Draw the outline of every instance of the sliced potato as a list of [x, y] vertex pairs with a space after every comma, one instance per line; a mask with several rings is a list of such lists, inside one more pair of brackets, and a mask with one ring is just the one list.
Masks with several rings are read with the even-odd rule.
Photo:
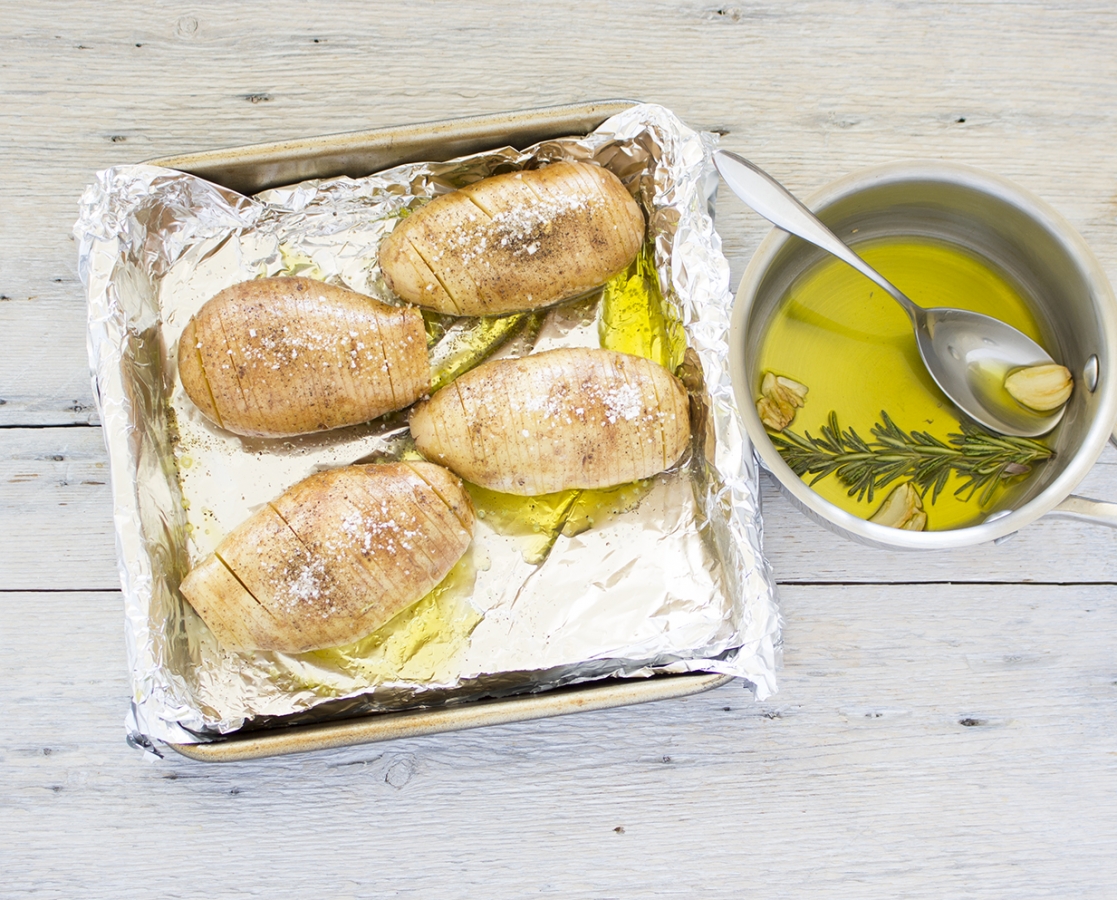
[[435, 199], [401, 222], [380, 246], [379, 262], [389, 287], [405, 301], [441, 312], [465, 316], [490, 316], [546, 306], [588, 291], [627, 268], [642, 244], [645, 224], [642, 211], [617, 177], [600, 166], [579, 162], [556, 162], [539, 169], [494, 176]]
[[645, 478], [669, 468], [681, 457], [690, 439], [688, 398], [684, 386], [666, 369], [644, 358], [607, 350], [570, 348], [550, 351], [521, 358], [489, 361], [456, 380], [416, 408], [410, 419], [411, 432], [422, 455], [443, 464], [468, 481], [496, 491], [529, 496], [573, 488], [602, 488]]
[[310, 433], [364, 422], [411, 404], [429, 389], [430, 373], [422, 315], [416, 308], [397, 308], [343, 288], [300, 277], [276, 277], [244, 282], [223, 290], [204, 305], [185, 327], [178, 348], [179, 374], [187, 394], [204, 415], [224, 429], [247, 436], [282, 436]]
[[228, 649], [299, 652], [346, 644], [371, 633], [433, 589], [464, 554], [472, 539], [473, 507], [459, 480], [444, 468], [427, 462], [357, 465], [316, 474], [297, 484], [246, 520], [220, 543], [215, 552], [190, 572], [180, 587], [183, 594], [221, 642]]

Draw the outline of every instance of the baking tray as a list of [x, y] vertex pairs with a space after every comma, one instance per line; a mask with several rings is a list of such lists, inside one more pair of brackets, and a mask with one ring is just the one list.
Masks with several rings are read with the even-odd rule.
[[[506, 145], [521, 149], [545, 140], [588, 133], [612, 116], [636, 104], [633, 100], [604, 100], [584, 103], [469, 117], [149, 159], [150, 164], [182, 171], [245, 194], [315, 178], [362, 177], [396, 165], [426, 160], [441, 161]], [[685, 696], [716, 688], [734, 679], [729, 675], [688, 673], [656, 676], [642, 680], [593, 682], [544, 692], [449, 706], [368, 715], [336, 722], [237, 732], [205, 744], [167, 744], [181, 755], [204, 761], [233, 761], [310, 751], [527, 720]]]

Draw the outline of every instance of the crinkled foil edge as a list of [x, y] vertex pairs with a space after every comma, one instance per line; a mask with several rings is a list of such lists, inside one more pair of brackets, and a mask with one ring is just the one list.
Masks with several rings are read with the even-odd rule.
[[[168, 492], [167, 506], [175, 507], [177, 483], [172, 473], [155, 471], [168, 456], [145, 442], [154, 429], [138, 429], [140, 417], [153, 415], [158, 403], [136, 391], [128, 370], [159, 350], [159, 324], [147, 310], [131, 307], [114, 279], [146, 270], [158, 276], [160, 268], [136, 223], [151, 220], [155, 212], [142, 185], [179, 177], [174, 189], [197, 192], [200, 205], [217, 194], [224, 215], [211, 223], [215, 229], [250, 227], [257, 210], [246, 198], [206, 182], [153, 167], [132, 166], [104, 170], [82, 196], [80, 218], [73, 231], [78, 242], [79, 271], [88, 294], [88, 347], [93, 387], [110, 461], [117, 557], [126, 612], [126, 638], [133, 696], [127, 726], [131, 743], [150, 748], [153, 741], [191, 743], [207, 739], [205, 717], [189, 703], [190, 691], [167, 662], [167, 609], [159, 609], [157, 582], [182, 561], [170, 560], [153, 529], [166, 529], [166, 523], [145, 522], [138, 493], [157, 485]], [[657, 270], [671, 273], [671, 284], [661, 286], [679, 309], [689, 344], [700, 360], [710, 404], [714, 477], [706, 480], [712, 529], [740, 607], [740, 645], [714, 659], [684, 659], [653, 667], [621, 667], [618, 671], [626, 677], [701, 671], [744, 677], [760, 700], [776, 691], [775, 672], [779, 660], [780, 624], [774, 581], [763, 554], [758, 468], [734, 400], [727, 359], [731, 296], [728, 267], [712, 217], [718, 179], [711, 159], [717, 136], [691, 130], [664, 108], [644, 103], [613, 116], [586, 140], [623, 139], [652, 130], [665, 156], [680, 164], [656, 179], [656, 213], [676, 218], [673, 238], [656, 243]]]

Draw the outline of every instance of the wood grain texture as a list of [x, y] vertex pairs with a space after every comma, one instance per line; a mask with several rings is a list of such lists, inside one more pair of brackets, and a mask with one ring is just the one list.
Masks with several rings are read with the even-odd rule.
[[[506, 897], [763, 896], [776, 885], [785, 897], [1106, 897], [1117, 875], [1117, 768], [1111, 746], [1117, 722], [1117, 673], [1109, 647], [1092, 636], [1117, 629], [1114, 587], [934, 587], [795, 587], [785, 589], [786, 649], [781, 692], [765, 704], [753, 704], [736, 684], [684, 700], [255, 763], [213, 765], [170, 756], [152, 765], [123, 745], [121, 723], [127, 690], [119, 631], [119, 598], [110, 594], [2, 594], [0, 610], [28, 623], [18, 634], [6, 628], [0, 646], [14, 677], [0, 689], [9, 724], [0, 737], [3, 828], [20, 839], [5, 850], [5, 885], [13, 895], [118, 897], [129, 883], [170, 898], [198, 896], [201, 886], [221, 897], [303, 896], [326, 878], [334, 897]], [[38, 684], [42, 647], [64, 647], [66, 663], [46, 695]], [[329, 847], [329, 874], [309, 847]]]
[[107, 456], [100, 428], [75, 427], [43, 429], [0, 429], [0, 590], [120, 589], [116, 563]]
[[[1041, 521], [1001, 545], [917, 556], [858, 548], [811, 524], [765, 483], [766, 549], [781, 585], [785, 649], [779, 694], [759, 705], [735, 686], [684, 700], [300, 757], [215, 767], [171, 756], [152, 764], [122, 741], [128, 689], [103, 445], [90, 398], [82, 291], [71, 232], [81, 191], [99, 169], [175, 153], [598, 98], [631, 97], [662, 103], [806, 195], [839, 175], [879, 162], [918, 157], [966, 162], [1010, 178], [1054, 205], [1085, 237], [1111, 278], [1117, 277], [1117, 9], [1105, 2], [731, 2], [415, 2], [98, 4], [61, 0], [48, 4], [7, 4], [0, 41], [0, 522], [0, 787], [0, 896], [287, 897], [327, 892], [335, 897], [706, 897], [1111, 898], [1117, 876], [1112, 850], [1117, 838], [1117, 667], [1114, 663], [1117, 533], [1069, 522]], [[768, 227], [731, 197], [720, 198], [717, 224], [736, 280]], [[1080, 492], [1117, 498], [1117, 451], [1107, 450]]]
[[99, 419], [93, 400], [88, 359], [86, 352], [86, 321], [84, 300], [79, 281], [74, 277], [69, 289], [76, 294], [67, 298], [60, 297], [59, 284], [50, 279], [51, 292], [46, 296], [0, 301], [0, 426], [42, 426], [98, 423]]

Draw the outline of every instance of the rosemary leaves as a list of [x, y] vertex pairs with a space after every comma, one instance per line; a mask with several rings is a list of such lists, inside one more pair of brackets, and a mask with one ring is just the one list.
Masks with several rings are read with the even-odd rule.
[[883, 410], [882, 423], [872, 425], [873, 440], [865, 440], [853, 429], [841, 429], [835, 412], [831, 412], [817, 439], [806, 432], [801, 436], [790, 430], [768, 435], [780, 454], [798, 476], [814, 475], [810, 485], [833, 473], [849, 490], [849, 495], [872, 502], [876, 490], [897, 479], [907, 478], [925, 495], [930, 490], [932, 502], [940, 495], [952, 472], [966, 480], [954, 493], [967, 500], [980, 490], [979, 503], [985, 504], [1002, 481], [1029, 473], [1033, 465], [1053, 457], [1055, 452], [1039, 441], [996, 434], [968, 421], [960, 424], [961, 433], [951, 433], [947, 443], [926, 432], [901, 430]]

